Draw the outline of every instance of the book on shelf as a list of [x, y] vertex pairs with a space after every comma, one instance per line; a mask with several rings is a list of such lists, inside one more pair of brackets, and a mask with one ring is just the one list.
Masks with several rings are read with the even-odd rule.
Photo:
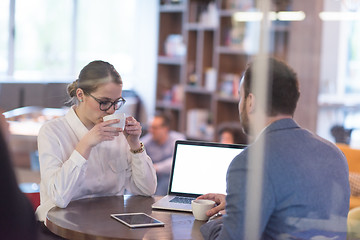
[[219, 91], [220, 96], [225, 97], [232, 97], [237, 98], [238, 96], [238, 92], [240, 81], [240, 76], [239, 74], [229, 73], [223, 73], [221, 76], [221, 80], [220, 93]]
[[187, 115], [187, 128], [186, 133], [189, 137], [197, 139], [212, 139], [214, 132], [213, 128], [209, 123], [210, 115], [210, 111], [207, 109], [203, 109], [200, 108], [196, 109], [192, 109], [188, 110]]

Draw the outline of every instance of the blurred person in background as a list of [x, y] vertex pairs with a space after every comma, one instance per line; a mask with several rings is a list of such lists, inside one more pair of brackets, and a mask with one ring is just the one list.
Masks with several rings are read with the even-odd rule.
[[243, 131], [240, 124], [239, 123], [229, 122], [225, 122], [221, 124], [220, 124], [218, 133], [219, 141], [220, 143], [231, 144], [247, 144], [247, 136]]
[[158, 181], [157, 186], [156, 195], [166, 195], [168, 189], [170, 173], [172, 166], [172, 161], [174, 149], [175, 144], [176, 140], [184, 140], [185, 136], [181, 133], [174, 131], [170, 130], [171, 122], [171, 117], [170, 113], [166, 112], [156, 112], [149, 125], [149, 133], [140, 139], [144, 144], [147, 150], [148, 155], [149, 155], [153, 162], [155, 167]]

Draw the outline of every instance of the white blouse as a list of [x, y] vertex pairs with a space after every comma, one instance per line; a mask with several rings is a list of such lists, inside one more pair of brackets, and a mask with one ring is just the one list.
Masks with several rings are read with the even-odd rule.
[[125, 188], [130, 194], [151, 195], [155, 192], [157, 183], [155, 170], [153, 166], [152, 161], [145, 151], [135, 154], [132, 153], [124, 135], [121, 134], [112, 141], [104, 141], [93, 147], [88, 160], [82, 157], [75, 149], [78, 142], [89, 130], [83, 124], [77, 116], [72, 107], [66, 115], [66, 116], [52, 120], [44, 124], [40, 130], [38, 137], [38, 146], [41, 178], [40, 189], [41, 205], [36, 209], [36, 214], [39, 221], [45, 221], [47, 212], [53, 207], [56, 206], [64, 208], [72, 201], [77, 199], [102, 196], [124, 195]]

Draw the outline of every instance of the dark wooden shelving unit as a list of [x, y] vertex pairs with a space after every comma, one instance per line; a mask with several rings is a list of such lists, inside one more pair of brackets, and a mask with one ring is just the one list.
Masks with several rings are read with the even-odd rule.
[[[248, 51], [241, 43], [240, 35], [238, 44], [233, 44], [229, 39], [229, 31], [235, 31], [237, 26], [240, 34], [247, 34], [240, 31], [246, 28], [246, 23], [234, 23], [232, 18], [235, 13], [249, 9], [229, 8], [229, 0], [215, 0], [218, 13], [216, 26], [202, 23], [199, 21], [201, 13], [211, 1], [205, 0], [184, 0], [175, 5], [159, 5], [159, 28], [157, 70], [157, 91], [156, 110], [166, 110], [172, 113], [174, 120], [173, 129], [187, 134], [190, 125], [198, 123], [189, 121], [189, 113], [197, 109], [206, 110], [209, 114], [207, 123], [214, 134], [221, 123], [238, 121], [238, 84], [247, 64], [254, 55], [253, 51]], [[289, 53], [289, 39], [299, 36], [299, 32], [290, 31], [290, 22], [273, 21], [271, 27], [271, 33], [272, 45], [271, 54], [287, 61]], [[171, 34], [177, 34], [181, 36], [186, 47], [186, 52], [183, 56], [171, 57], [165, 54], [166, 39]], [[215, 88], [211, 89], [207, 87], [206, 75], [209, 69], [215, 70]], [[216, 136], [202, 136], [192, 135], [191, 139], [216, 140]], [[226, 89], [233, 82], [231, 91]], [[306, 0], [306, 4], [310, 6], [310, 2]]]

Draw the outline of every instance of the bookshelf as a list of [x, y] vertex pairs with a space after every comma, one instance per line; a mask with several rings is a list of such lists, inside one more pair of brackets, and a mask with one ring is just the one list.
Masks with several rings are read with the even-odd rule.
[[[174, 119], [172, 129], [185, 133], [189, 139], [217, 141], [216, 133], [220, 124], [224, 122], [234, 122], [239, 121], [238, 110], [238, 84], [248, 62], [256, 52], [256, 44], [245, 39], [255, 37], [246, 35], [252, 25], [246, 22], [234, 21], [234, 14], [241, 12], [246, 12], [255, 7], [253, 0], [185, 0], [173, 2], [169, 1], [160, 1], [159, 14], [159, 31], [157, 69], [157, 80], [156, 109], [170, 111]], [[286, 60], [288, 51], [287, 47], [289, 36], [289, 24], [280, 24], [275, 21], [272, 25], [272, 33], [273, 45], [272, 54]], [[182, 41], [178, 48], [185, 47], [185, 51], [180, 50], [177, 54], [169, 53], [166, 48], [169, 44], [169, 35], [176, 35]], [[277, 5], [274, 9], [279, 10]]]

